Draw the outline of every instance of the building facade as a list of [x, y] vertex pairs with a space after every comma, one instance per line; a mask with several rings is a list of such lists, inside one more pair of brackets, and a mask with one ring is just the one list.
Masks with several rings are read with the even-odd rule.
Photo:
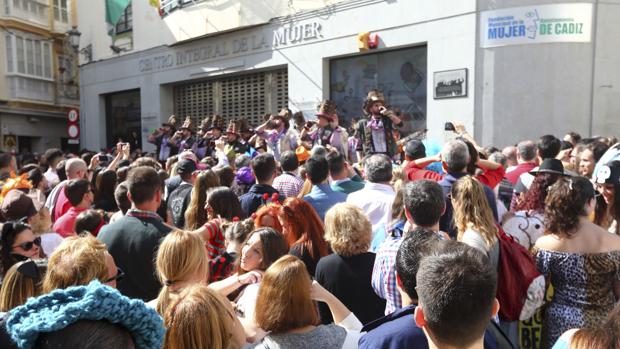
[[[146, 141], [147, 135], [171, 114], [197, 119], [216, 113], [226, 118], [248, 117], [255, 126], [265, 113], [274, 113], [285, 105], [312, 118], [321, 99], [332, 99], [338, 103], [340, 120], [346, 124], [362, 115], [362, 103], [369, 89], [379, 88], [405, 121], [407, 131], [427, 128], [429, 137], [441, 141], [447, 137], [444, 127], [445, 121], [460, 121], [486, 144], [507, 145], [521, 138], [573, 130], [588, 135], [619, 126], [617, 118], [609, 117], [620, 110], [616, 103], [597, 95], [599, 87], [581, 76], [614, 53], [608, 46], [596, 63], [579, 61], [583, 54], [572, 57], [566, 54], [591, 50], [602, 39], [600, 35], [586, 42], [521, 44], [510, 42], [491, 47], [482, 47], [480, 28], [487, 11], [523, 5], [523, 1], [426, 0], [406, 1], [353, 0], [325, 2], [321, 1], [268, 1], [229, 1], [223, 2], [174, 0], [161, 2], [161, 9], [152, 8], [147, 1], [133, 1], [130, 8], [131, 30], [111, 37], [107, 35], [101, 5], [89, 4], [87, 9], [78, 8], [79, 21], [89, 26], [80, 26], [82, 45], [92, 45], [93, 62], [82, 61], [80, 71], [82, 144], [90, 150], [112, 145], [117, 139], [134, 140], [146, 150], [154, 149]], [[560, 73], [577, 62], [566, 79], [576, 79], [569, 89], [591, 98], [575, 99], [575, 95], [562, 93], [567, 85], [553, 85]], [[361, 51], [358, 39], [362, 33], [372, 33], [377, 48]], [[598, 12], [594, 10], [590, 21], [593, 28], [609, 24], [596, 17]], [[532, 75], [533, 82], [547, 81], [531, 89], [527, 79], [515, 79]], [[606, 81], [606, 93], [615, 93], [614, 81]], [[606, 3], [610, 11], [620, 9], [613, 1]], [[511, 57], [531, 57], [535, 59], [513, 62]], [[613, 35], [606, 33], [604, 40], [612, 40]], [[543, 86], [551, 90], [538, 95]], [[592, 103], [592, 97], [602, 99], [599, 103]]]
[[0, 12], [0, 46], [4, 51], [0, 56], [0, 137], [2, 141], [2, 150], [22, 153], [29, 152], [41, 152], [53, 147], [69, 149], [67, 130], [67, 112], [79, 105], [79, 82], [77, 64], [77, 53], [71, 48], [66, 33], [75, 23], [75, 3], [69, 0], [3, 0]]

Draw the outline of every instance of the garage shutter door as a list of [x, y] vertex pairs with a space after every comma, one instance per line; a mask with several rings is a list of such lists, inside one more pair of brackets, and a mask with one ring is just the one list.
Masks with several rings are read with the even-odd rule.
[[175, 114], [183, 118], [189, 115], [194, 119], [197, 126], [204, 117], [213, 114], [219, 114], [225, 119], [226, 124], [232, 119], [246, 117], [253, 126], [258, 126], [262, 121], [263, 114], [276, 113], [282, 108], [288, 105], [288, 75], [286, 69], [231, 76], [179, 85], [174, 87]]

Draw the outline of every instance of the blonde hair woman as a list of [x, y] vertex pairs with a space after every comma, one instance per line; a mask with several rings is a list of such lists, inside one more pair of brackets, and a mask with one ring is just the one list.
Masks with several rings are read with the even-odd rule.
[[20, 305], [25, 304], [28, 298], [41, 295], [41, 280], [47, 268], [46, 261], [42, 260], [36, 262], [33, 260], [26, 260], [15, 264], [8, 270], [3, 281], [0, 290], [0, 312], [7, 312]]
[[[367, 323], [384, 315], [385, 301], [376, 295], [371, 285], [372, 273], [375, 260], [375, 253], [369, 252], [372, 227], [370, 221], [361, 209], [351, 204], [339, 203], [328, 210], [325, 217], [325, 239], [331, 246], [333, 253], [320, 259], [317, 265], [315, 276], [317, 282], [343, 302], [363, 323]], [[331, 323], [332, 319], [329, 308], [322, 302], [319, 306], [322, 323], [327, 324]]]
[[241, 348], [245, 343], [245, 336], [241, 325], [234, 314], [230, 302], [216, 292], [203, 285], [192, 285], [182, 291], [177, 299], [169, 306], [164, 315], [164, 324], [167, 329], [164, 341], [163, 349], [234, 349]]
[[495, 222], [492, 211], [486, 198], [483, 186], [478, 180], [471, 176], [465, 176], [453, 184], [451, 191], [452, 203], [454, 210], [454, 219], [456, 227], [458, 231], [457, 240], [482, 251], [488, 256], [495, 267], [497, 267], [499, 260], [499, 243], [497, 237], [498, 229]]
[[185, 230], [194, 230], [203, 225], [208, 221], [207, 213], [204, 208], [207, 200], [207, 191], [212, 188], [218, 187], [220, 184], [219, 176], [212, 170], [208, 170], [204, 171], [201, 171], [197, 177], [191, 193], [191, 199], [186, 212], [185, 213]]
[[154, 303], [148, 303], [154, 306], [159, 313], [163, 314], [169, 303], [173, 294], [177, 294], [186, 287], [193, 284], [200, 283], [206, 284], [208, 277], [209, 267], [209, 263], [208, 259], [202, 238], [197, 234], [185, 231], [175, 230], [167, 235], [162, 242], [158, 250], [156, 258], [156, 263], [157, 275], [163, 287]]
[[122, 278], [123, 272], [117, 268], [112, 257], [107, 251], [105, 244], [104, 244], [91, 235], [86, 235], [82, 237], [70, 237], [65, 239], [49, 258], [48, 265], [48, 270], [43, 281], [43, 293], [48, 293], [56, 289], [80, 285], [86, 285], [96, 279], [112, 287], [116, 287], [116, 282]]

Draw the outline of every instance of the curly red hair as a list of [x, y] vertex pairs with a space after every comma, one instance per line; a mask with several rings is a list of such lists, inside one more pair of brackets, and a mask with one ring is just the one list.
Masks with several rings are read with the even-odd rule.
[[286, 199], [283, 203], [280, 209], [279, 216], [283, 224], [288, 229], [284, 229], [284, 235], [289, 247], [300, 243], [309, 253], [313, 260], [328, 255], [328, 247], [324, 237], [325, 232], [323, 223], [313, 207], [308, 203], [302, 199], [290, 197]]

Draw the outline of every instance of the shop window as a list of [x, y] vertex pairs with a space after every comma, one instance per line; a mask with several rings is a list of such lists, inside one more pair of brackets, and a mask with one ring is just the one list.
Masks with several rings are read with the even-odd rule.
[[419, 46], [410, 48], [359, 55], [330, 60], [330, 98], [338, 104], [340, 121], [344, 125], [349, 125], [353, 119], [363, 118], [362, 105], [368, 91], [372, 89], [378, 89], [382, 91], [386, 99], [387, 104], [399, 114], [405, 125], [402, 131], [406, 133], [426, 127], [426, 111], [427, 61], [427, 46]]

